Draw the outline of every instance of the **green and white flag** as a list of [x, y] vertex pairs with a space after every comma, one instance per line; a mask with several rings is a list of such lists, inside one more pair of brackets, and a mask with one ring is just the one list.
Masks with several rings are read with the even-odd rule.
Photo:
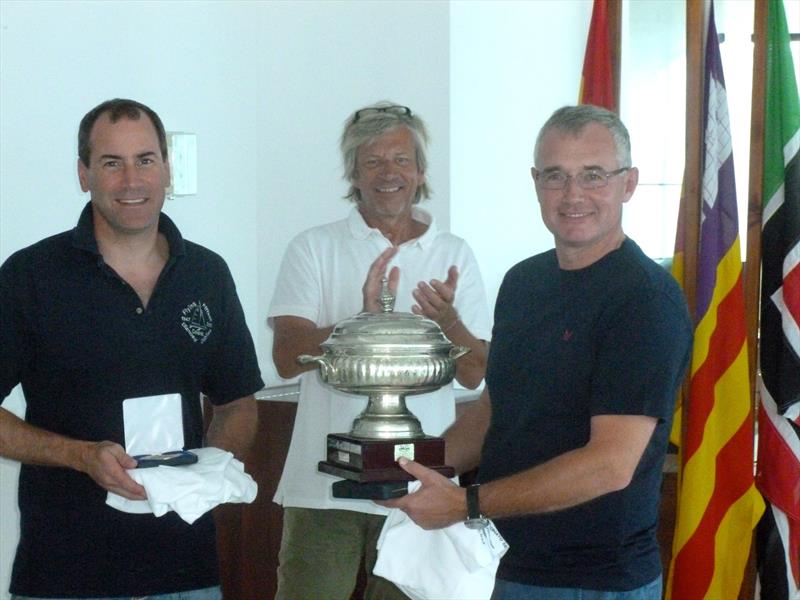
[[756, 546], [762, 600], [785, 599], [800, 599], [800, 460], [800, 100], [789, 46], [790, 38], [782, 0], [768, 0], [768, 12], [762, 230], [762, 273], [759, 360], [761, 372], [757, 482], [759, 488], [770, 504], [759, 527]]

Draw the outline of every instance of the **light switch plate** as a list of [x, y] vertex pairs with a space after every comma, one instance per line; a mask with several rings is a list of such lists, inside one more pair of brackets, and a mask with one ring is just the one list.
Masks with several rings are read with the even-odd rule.
[[180, 132], [167, 132], [168, 155], [171, 169], [171, 185], [166, 194], [171, 198], [197, 194], [197, 134]]

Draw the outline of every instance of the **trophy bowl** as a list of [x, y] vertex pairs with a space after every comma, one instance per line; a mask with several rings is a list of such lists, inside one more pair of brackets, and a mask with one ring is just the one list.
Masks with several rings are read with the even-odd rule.
[[425, 436], [418, 419], [406, 408], [405, 396], [433, 391], [449, 383], [455, 376], [455, 360], [468, 352], [469, 348], [452, 344], [434, 321], [411, 313], [394, 312], [390, 309], [380, 313], [361, 313], [336, 325], [328, 339], [320, 345], [323, 351], [321, 356], [300, 355], [297, 359], [302, 363], [318, 363], [321, 381], [340, 391], [368, 396], [367, 408], [355, 419], [350, 436], [367, 439], [421, 438]]

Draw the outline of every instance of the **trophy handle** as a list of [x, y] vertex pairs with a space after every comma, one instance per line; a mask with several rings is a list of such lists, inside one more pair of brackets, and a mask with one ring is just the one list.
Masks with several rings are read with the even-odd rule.
[[302, 364], [307, 364], [313, 362], [323, 365], [326, 363], [324, 355], [317, 356], [313, 356], [306, 354], [302, 354], [297, 357], [297, 361]]
[[450, 358], [454, 359], [454, 360], [459, 358], [464, 355], [470, 352], [470, 348], [465, 346], [454, 346], [450, 349], [449, 354]]
[[297, 361], [302, 364], [317, 363], [320, 367], [320, 374], [324, 382], [329, 383], [333, 383], [333, 379], [335, 374], [335, 369], [330, 359], [325, 355], [313, 356], [305, 354], [297, 356]]

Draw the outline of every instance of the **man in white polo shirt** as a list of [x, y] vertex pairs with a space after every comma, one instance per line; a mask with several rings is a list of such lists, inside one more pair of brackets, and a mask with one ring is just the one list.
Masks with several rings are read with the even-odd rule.
[[[426, 131], [422, 120], [407, 107], [383, 102], [355, 111], [346, 122], [341, 140], [345, 177], [351, 185], [347, 197], [356, 204], [346, 219], [312, 228], [298, 235], [290, 244], [284, 257], [268, 316], [274, 332], [273, 356], [280, 376], [288, 378], [302, 373], [298, 408], [290, 449], [275, 499], [285, 510], [279, 570], [277, 599], [317, 598], [349, 600], [363, 560], [367, 575], [366, 598], [406, 598], [393, 584], [372, 574], [377, 552], [375, 546], [387, 511], [371, 501], [333, 498], [330, 485], [338, 479], [317, 471], [318, 462], [326, 459], [326, 434], [347, 431], [366, 404], [363, 397], [341, 393], [322, 384], [314, 365], [299, 365], [298, 354], [318, 355], [336, 323], [363, 311], [379, 312], [380, 280], [386, 275], [396, 296], [395, 310], [421, 314], [437, 322], [451, 342], [472, 349], [456, 362], [456, 381], [474, 390], [483, 380], [491, 322], [480, 272], [472, 252], [464, 240], [437, 229], [431, 215], [416, 205], [430, 194], [426, 181]], [[428, 435], [439, 435], [455, 418], [455, 405], [452, 384], [433, 393], [408, 397], [408, 405]]]

